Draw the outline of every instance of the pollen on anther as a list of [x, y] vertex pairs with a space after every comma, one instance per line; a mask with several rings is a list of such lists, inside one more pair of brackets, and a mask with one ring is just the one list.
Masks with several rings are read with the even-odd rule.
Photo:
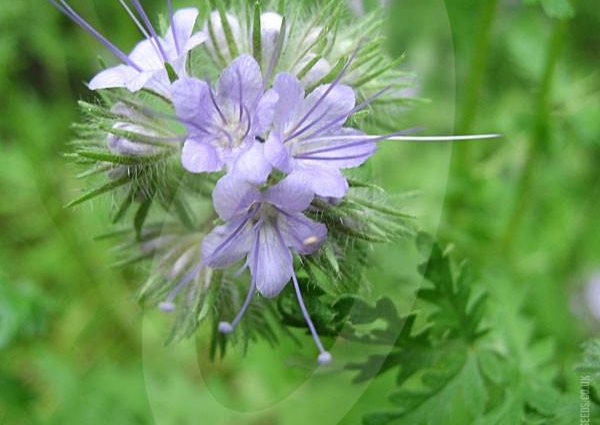
[[168, 302], [164, 302], [159, 304], [159, 308], [162, 312], [166, 313], [170, 313], [174, 312], [175, 308], [176, 308], [174, 303]]
[[234, 329], [232, 324], [231, 324], [227, 322], [220, 322], [218, 328], [220, 333], [227, 334], [228, 334], [232, 333]]
[[319, 238], [316, 236], [310, 236], [303, 241], [303, 243], [305, 246], [309, 246], [314, 245], [319, 242]]

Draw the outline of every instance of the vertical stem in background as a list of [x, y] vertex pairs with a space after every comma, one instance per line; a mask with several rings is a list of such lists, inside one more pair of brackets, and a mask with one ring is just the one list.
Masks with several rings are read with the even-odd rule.
[[[467, 134], [471, 131], [477, 115], [477, 107], [479, 103], [481, 94], [481, 90], [489, 55], [489, 47], [493, 26], [498, 8], [499, 0], [487, 0], [483, 8], [479, 25], [479, 29], [476, 35], [476, 44], [466, 79], [464, 85], [466, 93], [458, 121], [457, 130], [457, 134]], [[471, 169], [472, 155], [471, 143], [461, 143], [454, 146], [452, 167], [454, 171], [458, 171], [460, 175], [466, 176]]]
[[[481, 95], [481, 91], [489, 56], [489, 47], [493, 26], [499, 6], [499, 0], [486, 0], [482, 7], [478, 29], [476, 33], [476, 43], [467, 74], [464, 80], [465, 94], [459, 113], [456, 134], [466, 134], [471, 131], [477, 115], [477, 109]], [[478, 142], [459, 142], [453, 146], [449, 177], [451, 184], [447, 195], [445, 213], [447, 222], [455, 224], [460, 221], [460, 217], [470, 208], [464, 203], [467, 199], [461, 189], [457, 191], [455, 187], [468, 187], [473, 188], [471, 171], [473, 168], [472, 164], [473, 148], [470, 144]]]
[[531, 193], [534, 172], [541, 153], [546, 145], [550, 136], [550, 103], [553, 83], [558, 62], [562, 52], [565, 31], [567, 23], [563, 20], [555, 21], [548, 45], [546, 62], [543, 75], [535, 102], [535, 111], [536, 115], [529, 143], [524, 166], [518, 183], [513, 212], [511, 214], [502, 241], [504, 250], [509, 252], [512, 247], [515, 235], [518, 231], [524, 214], [531, 199]]

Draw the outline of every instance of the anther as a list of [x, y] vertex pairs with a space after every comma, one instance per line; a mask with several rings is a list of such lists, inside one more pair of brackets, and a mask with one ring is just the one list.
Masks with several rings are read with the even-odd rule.
[[234, 330], [234, 328], [232, 324], [228, 322], [220, 322], [218, 328], [219, 332], [225, 334], [231, 334]]
[[325, 351], [321, 353], [320, 353], [318, 357], [318, 361], [319, 365], [327, 365], [331, 363], [333, 359], [333, 358], [330, 352]]

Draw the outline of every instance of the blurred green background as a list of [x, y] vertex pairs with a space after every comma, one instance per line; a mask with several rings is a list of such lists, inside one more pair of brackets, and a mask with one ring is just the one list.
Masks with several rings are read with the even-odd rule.
[[[239, 354], [224, 364], [210, 364], [204, 354], [205, 332], [201, 330], [196, 340], [164, 348], [169, 319], [153, 311], [142, 311], [133, 296], [146, 271], [142, 267], [122, 270], [111, 266], [117, 259], [109, 244], [92, 239], [107, 230], [110, 199], [73, 210], [63, 208], [85, 185], [75, 178], [77, 170], [63, 157], [72, 134], [70, 124], [79, 119], [76, 100], [93, 98], [83, 84], [98, 70], [97, 55], [111, 59], [98, 43], [42, 0], [1, 1], [0, 7], [0, 274], [0, 424], [250, 424], [359, 424], [361, 415], [385, 405], [391, 382], [385, 378], [365, 387], [350, 387], [350, 375], [312, 376], [312, 371], [283, 364], [281, 353], [259, 343], [244, 360]], [[399, 118], [400, 127], [425, 125], [431, 134], [498, 132], [505, 136], [499, 141], [455, 145], [385, 146], [375, 161], [379, 182], [393, 194], [418, 189], [422, 195], [410, 205], [423, 228], [435, 233], [476, 267], [495, 304], [517, 306], [536, 336], [552, 338], [560, 385], [570, 392], [569, 376], [581, 355], [580, 344], [599, 330], [600, 306], [594, 311], [589, 283], [600, 270], [600, 63], [598, 58], [600, 9], [594, 0], [565, 1], [551, 0], [392, 0], [388, 28], [391, 52], [408, 54], [405, 68], [419, 75], [419, 94], [427, 99]], [[381, 250], [372, 280], [382, 282], [376, 292], [392, 291], [399, 306], [410, 308], [415, 287], [397, 284], [415, 273], [415, 260], [407, 245]], [[119, 46], [132, 47], [139, 35], [115, 1], [80, 0], [70, 2]], [[162, 0], [143, 2], [153, 17], [166, 9]], [[175, 2], [176, 6], [191, 5], [195, 0]]]

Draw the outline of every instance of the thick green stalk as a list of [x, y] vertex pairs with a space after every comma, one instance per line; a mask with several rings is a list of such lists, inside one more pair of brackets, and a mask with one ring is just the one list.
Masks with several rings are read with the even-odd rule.
[[[498, 8], [499, 0], [487, 0], [482, 12], [476, 39], [477, 40], [474, 52], [469, 66], [469, 70], [465, 82], [465, 97], [459, 115], [457, 129], [457, 134], [466, 134], [472, 131], [472, 128], [477, 116], [477, 110], [481, 95], [481, 91], [489, 56], [489, 46], [493, 28]], [[455, 145], [454, 149], [453, 168], [462, 173], [468, 173], [472, 169], [471, 165], [472, 161], [472, 148], [470, 143], [463, 143]]]
[[548, 44], [547, 57], [544, 72], [535, 103], [536, 117], [529, 143], [525, 163], [518, 183], [513, 212], [510, 216], [503, 238], [503, 248], [510, 249], [521, 224], [524, 214], [529, 206], [536, 167], [545, 146], [548, 142], [550, 137], [550, 104], [554, 79], [558, 62], [561, 56], [567, 22], [562, 20], [555, 22]]

